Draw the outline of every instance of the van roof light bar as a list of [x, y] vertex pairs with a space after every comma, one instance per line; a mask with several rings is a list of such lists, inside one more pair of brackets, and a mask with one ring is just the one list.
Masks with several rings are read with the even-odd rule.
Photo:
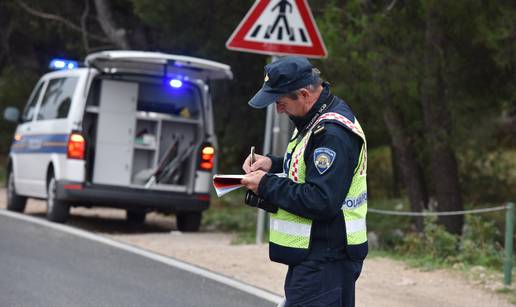
[[79, 67], [79, 65], [77, 61], [68, 60], [59, 58], [54, 58], [56, 59], [52, 59], [49, 65], [49, 68], [53, 70], [57, 70], [74, 69]]

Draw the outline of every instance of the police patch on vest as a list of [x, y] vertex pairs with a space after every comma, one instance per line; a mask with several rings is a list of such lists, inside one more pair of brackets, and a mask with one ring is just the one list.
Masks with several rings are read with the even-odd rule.
[[336, 154], [333, 150], [326, 148], [321, 147], [323, 148], [319, 148], [315, 149], [314, 154], [314, 162], [315, 166], [320, 174], [324, 173], [330, 168], [332, 164], [335, 159]]

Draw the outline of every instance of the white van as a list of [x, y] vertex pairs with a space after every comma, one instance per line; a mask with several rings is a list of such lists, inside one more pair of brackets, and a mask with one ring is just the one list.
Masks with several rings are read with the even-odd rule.
[[61, 60], [53, 62], [56, 67], [71, 68], [45, 74], [36, 85], [21, 116], [16, 108], [8, 107], [4, 113], [5, 119], [18, 122], [7, 165], [7, 209], [23, 213], [28, 197], [47, 200], [47, 219], [57, 222], [66, 222], [72, 206], [102, 206], [126, 209], [127, 221], [143, 224], [147, 212], [156, 211], [176, 214], [178, 229], [182, 231], [197, 231], [200, 227], [202, 212], [209, 207], [210, 191], [217, 141], [214, 130], [212, 103], [209, 86], [209, 80], [233, 78], [228, 65], [202, 59], [154, 52], [124, 51], [104, 51], [86, 56], [84, 68], [75, 68], [75, 64]]

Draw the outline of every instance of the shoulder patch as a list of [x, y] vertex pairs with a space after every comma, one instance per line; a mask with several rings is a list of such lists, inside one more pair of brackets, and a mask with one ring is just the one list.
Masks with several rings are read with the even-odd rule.
[[336, 157], [336, 153], [332, 150], [328, 148], [322, 147], [315, 149], [314, 154], [314, 164], [316, 168], [321, 175], [325, 173], [331, 166]]

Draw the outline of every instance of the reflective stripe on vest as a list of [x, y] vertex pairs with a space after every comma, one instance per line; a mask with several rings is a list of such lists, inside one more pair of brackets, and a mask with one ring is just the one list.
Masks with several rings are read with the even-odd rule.
[[274, 231], [291, 235], [303, 237], [310, 237], [310, 225], [305, 224], [301, 224], [289, 221], [285, 221], [277, 219], [271, 218], [270, 223], [270, 229]]
[[358, 220], [345, 221], [346, 227], [346, 231], [349, 232], [357, 232], [366, 230], [366, 220], [364, 219], [356, 219]]
[[[351, 131], [360, 137], [363, 141], [358, 164], [355, 170], [350, 187], [342, 207], [343, 214], [346, 226], [347, 243], [350, 245], [355, 245], [363, 243], [367, 241], [366, 223], [367, 205], [367, 184], [366, 180], [367, 160], [367, 151], [366, 140], [362, 129], [358, 121], [353, 122], [342, 115], [334, 112], [329, 112], [320, 116], [313, 125], [314, 128], [321, 120], [336, 121], [344, 125]], [[296, 215], [281, 209], [276, 213], [271, 215], [270, 230], [270, 242], [287, 247], [308, 249], [312, 224], [311, 220]], [[297, 183], [304, 183], [306, 174], [306, 165], [304, 159], [304, 152], [312, 133], [312, 129], [300, 140], [295, 139], [289, 143], [285, 155], [285, 160], [291, 159], [287, 177]], [[297, 135], [297, 130], [295, 130], [293, 135]]]

